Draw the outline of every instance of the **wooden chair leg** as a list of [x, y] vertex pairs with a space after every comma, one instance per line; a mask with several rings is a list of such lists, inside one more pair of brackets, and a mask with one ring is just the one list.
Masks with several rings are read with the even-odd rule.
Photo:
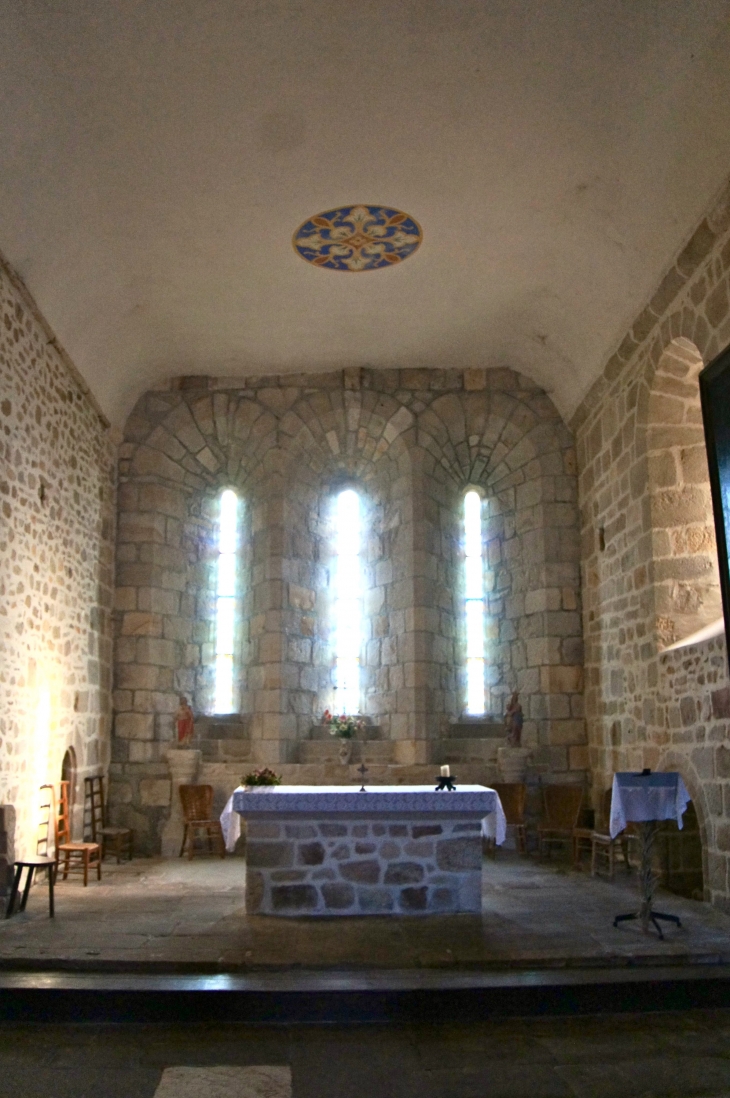
[[15, 871], [10, 893], [7, 904], [5, 915], [6, 920], [12, 916], [15, 904], [17, 899], [22, 871], [22, 866], [18, 866]]
[[53, 918], [55, 917], [54, 894], [54, 878], [55, 874], [54, 871], [55, 867], [53, 865], [49, 865], [47, 869], [49, 892], [49, 917]]
[[83, 849], [83, 883], [84, 887], [87, 887], [88, 883], [89, 853], [89, 849]]
[[70, 864], [70, 852], [66, 851], [64, 858], [64, 863], [63, 880], [65, 881], [68, 876]]
[[180, 850], [179, 857], [182, 857], [185, 851], [186, 842], [188, 835], [189, 825], [185, 822], [182, 842]]
[[188, 860], [192, 860], [194, 855], [194, 848], [196, 835], [198, 828], [193, 824], [191, 824], [189, 830], [188, 853]]
[[101, 851], [99, 850], [97, 854], [97, 866], [96, 864], [97, 872], [97, 880], [101, 882]]
[[22, 896], [20, 907], [20, 911], [25, 911], [28, 899], [34, 871], [34, 866], [27, 866], [27, 874], [26, 881]]

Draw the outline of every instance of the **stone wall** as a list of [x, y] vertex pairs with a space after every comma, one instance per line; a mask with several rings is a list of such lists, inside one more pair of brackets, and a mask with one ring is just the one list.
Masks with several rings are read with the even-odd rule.
[[115, 810], [154, 850], [169, 806], [150, 802], [141, 784], [163, 779], [179, 691], [193, 695], [198, 713], [209, 712], [213, 641], [211, 599], [215, 507], [222, 488], [234, 487], [242, 500], [241, 625], [238, 678], [241, 712], [256, 762], [274, 765], [297, 763], [299, 746], [326, 707], [333, 705], [329, 602], [333, 494], [343, 486], [357, 487], [365, 503], [369, 528], [364, 555], [366, 630], [362, 649], [364, 711], [393, 744], [395, 764], [431, 764], [442, 730], [463, 710], [462, 495], [470, 484], [483, 489], [488, 513], [484, 543], [489, 563], [490, 711], [501, 716], [507, 692], [519, 688], [526, 717], [524, 736], [538, 771], [557, 779], [583, 781], [587, 764], [583, 713], [577, 493], [573, 439], [546, 394], [508, 370], [347, 370], [317, 375], [238, 379], [185, 378], [142, 396], [128, 421], [120, 452], [117, 568], [114, 775]]
[[246, 909], [248, 914], [313, 915], [421, 914], [481, 911], [482, 849], [480, 822], [420, 821], [405, 818], [376, 822], [349, 820], [312, 823], [248, 821], [247, 850]]
[[63, 754], [69, 746], [75, 750], [81, 792], [84, 774], [100, 772], [108, 762], [110, 734], [115, 456], [106, 425], [84, 385], [64, 355], [19, 280], [0, 261], [0, 755], [0, 801], [15, 808], [15, 851], [19, 856], [35, 852], [39, 786], [47, 780], [59, 784]]
[[714, 536], [696, 373], [730, 341], [730, 187], [724, 190], [683, 250], [573, 418], [578, 458], [581, 524], [587, 718], [596, 805], [616, 769], [678, 767], [693, 794], [705, 843], [705, 887], [715, 902], [727, 906], [725, 831], [728, 808], [719, 789], [716, 752], [729, 731], [726, 723], [713, 723], [711, 693], [725, 684], [726, 664], [718, 641], [662, 655], [665, 646], [721, 615]]

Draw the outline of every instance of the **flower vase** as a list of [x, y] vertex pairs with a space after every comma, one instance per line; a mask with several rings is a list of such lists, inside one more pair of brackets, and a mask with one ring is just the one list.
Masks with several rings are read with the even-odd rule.
[[346, 766], [350, 763], [352, 752], [352, 740], [341, 737], [338, 755], [340, 765]]

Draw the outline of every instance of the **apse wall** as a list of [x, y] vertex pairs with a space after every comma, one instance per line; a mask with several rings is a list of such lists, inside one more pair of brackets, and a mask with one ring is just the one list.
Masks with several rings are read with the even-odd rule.
[[[73, 747], [77, 762], [77, 796], [83, 797], [83, 776], [107, 768], [110, 736], [115, 456], [105, 424], [81, 381], [63, 355], [23, 287], [0, 261], [0, 695], [0, 801], [15, 810], [15, 854], [35, 853], [40, 800], [39, 785], [49, 781], [58, 786], [64, 752]], [[13, 854], [12, 849], [0, 861], [0, 877]]]
[[703, 835], [706, 896], [730, 911], [730, 770], [727, 761], [730, 726], [730, 691], [724, 638], [665, 652], [671, 643], [721, 616], [713, 522], [697, 378], [698, 370], [730, 343], [730, 185], [719, 196], [612, 357], [573, 419], [578, 453], [582, 539], [587, 716], [596, 803], [617, 769], [680, 769], [692, 794]]
[[197, 713], [210, 712], [213, 647], [212, 595], [216, 506], [222, 489], [234, 488], [242, 503], [242, 542], [238, 673], [241, 727], [250, 735], [256, 761], [273, 765], [296, 763], [299, 743], [333, 703], [331, 629], [331, 500], [342, 487], [355, 487], [362, 497], [367, 531], [364, 541], [363, 711], [394, 744], [396, 764], [430, 764], [439, 736], [464, 711], [463, 494], [470, 485], [480, 487], [487, 502], [489, 712], [501, 717], [507, 693], [518, 688], [526, 716], [524, 743], [533, 749], [534, 766], [552, 779], [583, 780], [587, 764], [582, 694], [582, 656], [575, 457], [570, 433], [543, 391], [508, 370], [355, 370], [311, 375], [240, 379], [182, 378], [141, 398], [127, 424], [119, 465], [114, 761], [112, 768], [118, 812], [153, 848], [169, 810], [169, 775], [165, 762], [180, 691], [192, 697]]

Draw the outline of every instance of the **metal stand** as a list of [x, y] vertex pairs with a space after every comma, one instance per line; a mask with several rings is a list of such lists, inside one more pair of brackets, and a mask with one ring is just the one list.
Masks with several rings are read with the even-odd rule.
[[437, 779], [439, 784], [435, 787], [435, 791], [456, 791], [456, 787], [454, 783], [455, 776], [442, 776]]
[[681, 926], [681, 920], [676, 916], [663, 913], [653, 910], [652, 906], [657, 879], [653, 872], [652, 865], [652, 853], [656, 827], [656, 821], [647, 821], [639, 824], [639, 836], [641, 853], [640, 876], [641, 904], [638, 912], [616, 915], [612, 926], [617, 927], [622, 921], [641, 920], [643, 932], [648, 933], [649, 923], [653, 924], [657, 931], [660, 939], [664, 938], [658, 919]]

